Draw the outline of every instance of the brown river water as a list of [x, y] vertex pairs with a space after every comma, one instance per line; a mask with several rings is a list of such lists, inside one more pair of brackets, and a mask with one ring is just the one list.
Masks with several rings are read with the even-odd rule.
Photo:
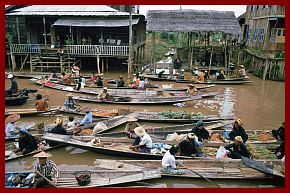
[[[153, 106], [141, 105], [133, 105], [129, 106], [123, 105], [97, 104], [90, 103], [90, 107], [96, 107], [102, 109], [129, 108], [133, 108], [137, 111], [155, 111], [170, 110], [174, 111], [199, 112], [206, 114], [227, 116], [232, 115], [242, 119], [244, 128], [248, 130], [252, 130], [256, 129], [267, 130], [277, 129], [285, 119], [285, 82], [264, 81], [250, 74], [251, 84], [247, 85], [217, 85], [208, 91], [214, 91], [219, 93], [216, 97], [186, 102], [184, 107], [180, 107], [172, 105]], [[63, 147], [49, 152], [54, 156], [52, 158], [61, 169], [65, 169], [69, 165], [74, 165], [74, 168], [92, 167], [94, 160], [102, 158], [107, 159], [129, 159], [124, 158], [99, 154], [71, 147]], [[284, 187], [283, 182], [268, 180], [214, 180], [220, 187]], [[190, 187], [188, 188], [202, 187], [207, 188], [212, 186], [212, 184], [202, 179], [168, 178], [161, 178], [163, 179], [148, 180], [145, 182], [152, 183], [166, 183], [168, 187]], [[63, 105], [67, 93], [62, 91], [58, 91], [46, 88], [41, 88], [38, 92], [49, 97], [49, 105], [54, 106]], [[22, 159], [5, 163], [6, 171], [31, 170], [35, 158], [31, 157], [27, 157]], [[59, 114], [57, 115], [27, 117], [20, 119], [23, 121], [33, 121], [49, 123], [53, 123], [56, 116], [68, 116]], [[34, 84], [28, 79], [17, 79], [19, 88], [39, 88], [39, 86]], [[22, 106], [10, 106], [6, 108], [34, 108], [35, 100], [30, 100]], [[120, 73], [112, 72], [104, 78], [108, 77], [117, 79]], [[168, 86], [173, 84], [172, 82], [151, 82], [154, 84], [164, 85]], [[167, 124], [145, 123], [140, 122], [143, 125], [153, 125], [158, 126]], [[173, 85], [179, 87], [183, 87], [187, 84], [177, 83]], [[125, 126], [120, 126], [112, 131], [122, 130]], [[10, 85], [10, 81], [6, 80], [5, 84], [7, 89]], [[79, 103], [83, 106], [88, 105], [84, 103]], [[125, 77], [126, 73], [121, 73]]]

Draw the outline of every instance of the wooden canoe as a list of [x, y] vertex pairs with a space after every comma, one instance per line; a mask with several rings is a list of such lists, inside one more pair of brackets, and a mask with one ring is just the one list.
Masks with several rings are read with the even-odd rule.
[[[15, 74], [13, 75], [19, 78], [42, 78], [46, 76], [49, 76], [53, 73], [51, 72], [18, 72], [17, 74], [14, 72], [5, 72], [5, 75], [11, 74]], [[85, 78], [89, 78], [92, 76], [88, 74], [84, 74], [83, 77]], [[62, 74], [60, 73], [56, 73], [57, 76], [59, 76]], [[80, 78], [78, 77], [72, 77], [75, 78]]]
[[96, 97], [86, 96], [74, 96], [73, 98], [80, 101], [92, 102], [99, 103], [118, 104], [140, 105], [148, 104], [149, 105], [171, 104], [180, 103], [193, 100], [195, 99], [199, 99], [202, 97], [200, 96], [194, 96], [188, 97], [190, 96], [182, 97], [160, 97], [140, 98], [120, 97], [113, 97], [112, 100], [104, 101], [100, 100]]
[[38, 111], [35, 109], [5, 109], [5, 116], [8, 116], [12, 114], [16, 114], [15, 113], [20, 115], [23, 116], [29, 116], [36, 115], [44, 113], [48, 113], [53, 112], [58, 110], [58, 108], [52, 108], [46, 111]]
[[[104, 118], [108, 118], [113, 116], [117, 116], [119, 114], [115, 112], [114, 112], [111, 110], [107, 110], [95, 109], [91, 109], [92, 115], [94, 117]], [[63, 106], [59, 108], [59, 112], [64, 113], [79, 115], [85, 115], [85, 113], [83, 112], [72, 111], [72, 110], [67, 111], [65, 107]]]
[[[56, 188], [85, 188], [100, 187], [116, 185], [125, 183], [142, 181], [145, 180], [159, 178], [161, 177], [161, 172], [157, 169], [148, 169], [143, 171], [139, 169], [140, 170], [132, 170], [128, 171], [122, 170], [105, 170], [99, 169], [101, 170], [60, 170], [60, 175], [57, 180]], [[80, 186], [76, 181], [75, 174], [79, 172], [84, 173], [90, 172], [91, 177], [90, 178], [90, 183], [85, 186]], [[27, 175], [32, 172], [24, 171], [20, 172], [5, 172], [5, 188], [13, 187], [12, 180], [8, 180], [11, 179], [18, 174], [22, 174]]]
[[26, 102], [29, 97], [27, 96], [19, 96], [17, 97], [5, 97], [5, 105], [23, 105], [25, 102], [26, 104]]
[[162, 176], [178, 177], [189, 178], [200, 178], [200, 176], [193, 172], [196, 172], [202, 176], [209, 179], [249, 179], [253, 180], [260, 179], [273, 178], [273, 175], [268, 175], [271, 174], [284, 178], [285, 176], [281, 172], [281, 160], [261, 160], [256, 162], [265, 164], [270, 171], [266, 173], [255, 170], [244, 165], [241, 160], [228, 159], [220, 160], [182, 160], [182, 165], [186, 166], [185, 174], [181, 175], [177, 175], [169, 174], [164, 173], [162, 168], [161, 161], [155, 160], [109, 160], [97, 159], [94, 163], [96, 168], [119, 170], [135, 170], [139, 168], [144, 170], [151, 169], [159, 169]]
[[203, 82], [196, 82], [192, 80], [178, 80], [175, 82], [183, 83], [187, 83], [198, 84], [196, 85], [201, 84], [213, 84], [228, 85], [235, 85], [248, 84], [252, 82], [247, 80], [233, 81], [228, 81], [222, 80], [224, 81], [216, 80], [211, 80]]
[[[172, 113], [177, 113], [184, 114], [184, 118], [170, 118], [163, 115], [163, 112], [136, 112], [135, 113], [136, 118], [141, 121], [158, 122], [163, 122], [182, 123], [192, 123], [202, 120], [205, 122], [211, 121], [226, 120], [232, 120], [235, 118], [232, 116], [222, 117], [215, 115], [210, 115], [194, 114], [189, 116], [185, 116], [190, 114], [189, 113], [177, 112], [173, 112], [172, 110]], [[166, 111], [164, 112], [165, 114], [166, 112]]]

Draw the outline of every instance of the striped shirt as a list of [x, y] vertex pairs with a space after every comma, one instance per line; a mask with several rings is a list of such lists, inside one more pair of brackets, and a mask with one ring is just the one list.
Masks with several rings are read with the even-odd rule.
[[39, 172], [44, 176], [59, 177], [59, 170], [57, 168], [55, 163], [51, 160], [47, 160], [45, 164], [46, 165], [40, 165], [40, 164], [38, 161], [34, 166], [34, 170]]

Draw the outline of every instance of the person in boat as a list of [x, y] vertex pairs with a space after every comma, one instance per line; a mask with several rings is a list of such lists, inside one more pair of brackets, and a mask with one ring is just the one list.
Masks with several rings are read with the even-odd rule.
[[81, 82], [85, 84], [86, 83], [86, 79], [84, 78], [82, 73], [80, 73], [80, 76]]
[[137, 136], [134, 140], [132, 146], [129, 147], [129, 149], [133, 150], [133, 151], [145, 153], [150, 153], [150, 151], [152, 148], [152, 141], [151, 137], [147, 134], [143, 127], [136, 127], [134, 130], [134, 131]]
[[97, 75], [97, 79], [95, 83], [98, 87], [103, 87], [103, 79], [102, 81], [101, 75]]
[[145, 90], [146, 88], [145, 81], [144, 77], [141, 77], [140, 80], [139, 84], [137, 88], [137, 90]]
[[236, 136], [241, 136], [243, 140], [243, 141], [245, 144], [248, 139], [248, 136], [245, 131], [245, 130], [242, 126], [242, 120], [238, 118], [237, 118], [233, 124], [233, 128], [231, 132], [229, 134], [230, 141], [231, 140], [233, 141], [234, 140]]
[[[59, 171], [55, 163], [51, 160], [47, 160], [48, 157], [51, 157], [51, 155], [43, 151], [33, 156], [34, 157], [38, 158], [34, 165], [35, 178], [33, 183], [31, 187], [34, 188], [51, 188], [55, 187], [57, 180], [56, 180], [59, 175]], [[51, 182], [49, 182], [45, 179], [47, 179]], [[42, 177], [44, 176], [45, 178]]]
[[278, 159], [282, 159], [285, 155], [285, 141], [283, 141], [280, 145], [280, 146], [275, 149], [275, 154]]
[[191, 134], [192, 133], [199, 139], [196, 142], [198, 146], [199, 146], [204, 143], [209, 139], [209, 132], [204, 128], [204, 124], [203, 120], [199, 120], [196, 124], [196, 126], [191, 130]]
[[14, 76], [15, 75], [9, 74], [7, 77], [7, 79], [10, 79], [11, 83], [11, 87], [9, 89], [5, 90], [5, 95], [6, 97], [17, 96], [19, 95], [18, 85], [16, 80]]
[[41, 94], [37, 94], [36, 99], [37, 100], [35, 106], [37, 111], [46, 111], [48, 107], [47, 101], [44, 99], [43, 99]]
[[117, 83], [117, 87], [124, 87], [125, 86], [125, 82], [122, 76], [120, 76], [120, 78], [118, 82]]
[[5, 121], [7, 124], [5, 130], [6, 137], [10, 137], [15, 136], [18, 134], [18, 131], [15, 125], [15, 121], [16, 122], [20, 119], [20, 115], [18, 114], [12, 114], [8, 116]]
[[240, 68], [238, 72], [240, 78], [241, 77], [246, 77], [246, 73], [245, 68], [243, 65], [240, 65]]
[[34, 137], [25, 130], [27, 129], [21, 128], [19, 131], [19, 148], [15, 150], [15, 153], [20, 152], [24, 155], [29, 153], [37, 149], [38, 146]]
[[199, 139], [193, 134], [195, 133], [188, 133], [186, 139], [182, 141], [178, 144], [178, 146], [180, 150], [180, 155], [183, 156], [190, 156], [195, 157], [198, 152], [197, 147], [197, 143], [195, 142]]
[[84, 83], [82, 78], [80, 77], [78, 80], [78, 82], [75, 88], [75, 89], [79, 91], [81, 89], [85, 87], [85, 83]]
[[197, 89], [196, 89], [195, 85], [191, 84], [188, 84], [188, 86], [187, 93], [191, 95], [195, 95], [197, 93]]
[[205, 70], [204, 73], [204, 81], [209, 80], [210, 79], [209, 74], [207, 70]]
[[251, 155], [246, 146], [244, 145], [243, 140], [241, 136], [236, 136], [233, 143], [226, 146], [225, 147], [226, 151], [227, 149], [227, 155], [229, 158], [236, 159], [241, 159], [242, 157], [246, 157], [250, 158]]
[[194, 67], [193, 73], [192, 71], [193, 76], [198, 76], [199, 72], [198, 68], [196, 67]]
[[72, 129], [76, 127], [76, 123], [73, 116], [69, 116], [69, 121], [67, 125], [67, 129]]
[[110, 97], [108, 91], [107, 92], [107, 87], [104, 87], [102, 91], [101, 92], [100, 94], [99, 92], [98, 99], [99, 99], [103, 101], [108, 101]]
[[180, 57], [177, 57], [173, 63], [174, 64], [174, 68], [176, 71], [180, 70], [180, 69], [182, 65], [181, 63], [182, 63], [180, 59]]
[[162, 159], [162, 162], [163, 172], [167, 174], [177, 175], [181, 175], [185, 173], [185, 172], [186, 171], [182, 170], [186, 168], [184, 167], [177, 166], [176, 159], [175, 161], [175, 157], [179, 152], [179, 148], [173, 145], [164, 155]]
[[66, 95], [67, 97], [67, 98], [64, 103], [65, 108], [66, 106], [66, 111], [76, 111], [76, 106], [80, 106], [74, 101], [73, 96], [73, 94], [70, 93]]
[[133, 82], [131, 88], [136, 88], [137, 89], [139, 85], [140, 79], [137, 75], [138, 74], [134, 74]]
[[165, 72], [164, 68], [162, 71], [158, 73], [158, 78], [164, 78], [163, 75]]
[[211, 50], [212, 49], [208, 48], [205, 53], [203, 57], [202, 62], [203, 66], [209, 66], [210, 62], [211, 54]]
[[79, 77], [80, 73], [80, 67], [78, 65], [74, 65], [71, 69], [72, 72], [72, 76], [75, 77]]
[[217, 78], [217, 80], [225, 79], [225, 76], [223, 71], [220, 71], [220, 73], [218, 73]]
[[284, 141], [285, 137], [285, 120], [280, 127], [281, 128], [279, 128], [276, 130], [272, 130], [272, 134], [276, 139], [280, 141]]
[[92, 72], [91, 79], [92, 82], [95, 82], [97, 78], [96, 75], [96, 73], [94, 72]]
[[130, 116], [127, 121], [127, 123], [125, 127], [125, 131], [127, 134], [129, 138], [133, 138], [134, 129], [137, 127], [141, 127], [141, 126], [138, 122], [137, 124], [138, 119], [132, 116]]
[[[63, 135], [68, 135], [67, 131], [66, 130], [63, 126], [63, 120], [60, 118], [55, 118], [57, 119], [53, 122], [57, 125], [48, 132], [51, 133]], [[49, 146], [53, 147], [59, 145], [59, 143], [54, 142], [50, 141], [48, 142]]]
[[204, 73], [202, 72], [200, 72], [198, 73], [197, 82], [202, 83], [205, 81], [204, 78]]
[[82, 126], [90, 124], [93, 122], [92, 111], [91, 113], [91, 108], [87, 107], [83, 107], [82, 110], [82, 112], [85, 112], [85, 116], [80, 123], [79, 126]]

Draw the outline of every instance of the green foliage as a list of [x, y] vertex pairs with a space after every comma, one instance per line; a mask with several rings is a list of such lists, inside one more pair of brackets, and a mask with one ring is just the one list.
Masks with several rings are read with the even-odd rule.
[[160, 38], [164, 40], [167, 40], [169, 37], [167, 33], [163, 32], [160, 34]]
[[206, 118], [206, 115], [203, 114], [199, 112], [197, 113], [188, 113], [184, 111], [182, 112], [183, 111], [179, 112], [175, 112], [170, 110], [168, 111], [163, 111], [158, 113], [158, 115], [160, 115], [167, 118], [172, 119], [193, 119]]
[[65, 40], [65, 44], [68, 45], [73, 45], [74, 44], [74, 40], [73, 42], [71, 35], [67, 35], [67, 39]]
[[275, 53], [274, 59], [275, 58], [285, 58], [285, 53], [283, 52], [279, 52]]

